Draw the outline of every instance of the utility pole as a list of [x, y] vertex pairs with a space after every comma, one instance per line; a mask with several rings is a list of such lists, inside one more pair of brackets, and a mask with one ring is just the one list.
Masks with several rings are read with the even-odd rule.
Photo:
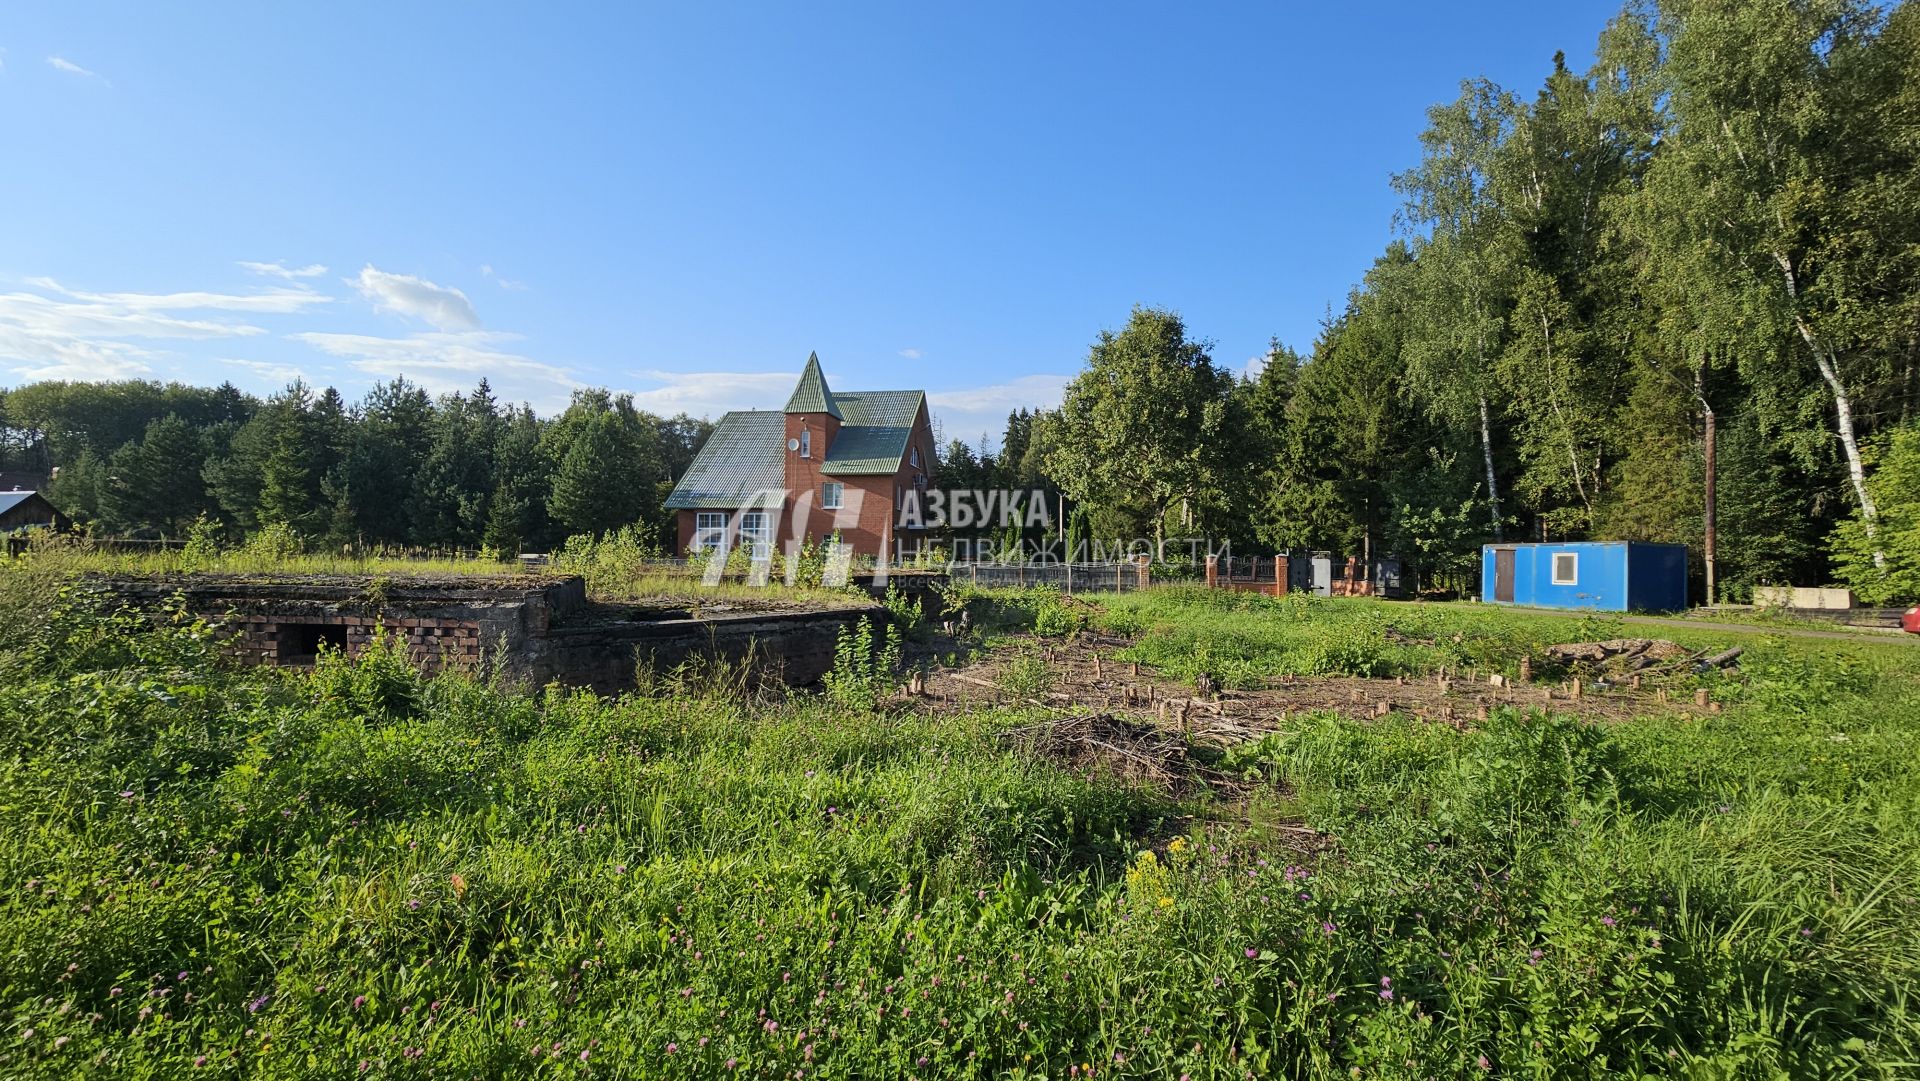
[[1716, 416], [1705, 393], [1704, 384], [1705, 363], [1703, 358], [1695, 373], [1695, 394], [1701, 406], [1704, 426], [1703, 437], [1704, 475], [1703, 555], [1707, 604], [1711, 607], [1716, 601], [1717, 520], [1716, 491]]

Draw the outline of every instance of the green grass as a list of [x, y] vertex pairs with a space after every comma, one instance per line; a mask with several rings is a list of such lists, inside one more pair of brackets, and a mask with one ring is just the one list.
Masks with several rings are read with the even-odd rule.
[[238, 575], [290, 578], [320, 575], [378, 578], [458, 577], [524, 575], [580, 575], [595, 599], [691, 606], [719, 603], [796, 604], [828, 607], [872, 603], [865, 591], [827, 588], [802, 582], [788, 587], [778, 576], [766, 586], [746, 585], [747, 560], [738, 553], [719, 582], [705, 583], [700, 565], [668, 565], [627, 537], [617, 534], [597, 542], [587, 537], [574, 538], [546, 564], [530, 565], [488, 557], [421, 556], [372, 551], [312, 552], [255, 541], [242, 545], [123, 551], [55, 538], [44, 540], [23, 557], [0, 564], [0, 589], [8, 579], [57, 580], [79, 574], [144, 575]]
[[[1697, 627], [1637, 624], [1610, 614], [1519, 612], [1490, 606], [1318, 598], [1298, 593], [1279, 599], [1252, 593], [1177, 587], [1103, 598], [1095, 628], [1138, 638], [1121, 657], [1153, 665], [1184, 679], [1206, 671], [1228, 687], [1254, 688], [1281, 676], [1414, 676], [1468, 668], [1514, 675], [1522, 657], [1531, 656], [1538, 670], [1546, 670], [1546, 645], [1627, 637], [1665, 638], [1694, 649], [1742, 644], [1764, 657], [1812, 652], [1852, 657], [1877, 670], [1920, 667], [1920, 648], [1863, 632], [1857, 642], [1809, 645], [1808, 640], [1705, 623]], [[975, 601], [986, 611], [1008, 613], [1001, 618], [1034, 626], [1031, 610], [1050, 602], [1036, 594], [998, 594]]]
[[[810, 695], [784, 704], [519, 692], [448, 677], [424, 680], [384, 650], [301, 674], [224, 667], [202, 627], [49, 606], [36, 618], [14, 608], [0, 624], [0, 1077], [352, 1077], [473, 1077], [1072, 1077], [1602, 1077], [1906, 1077], [1920, 1068], [1920, 1023], [1910, 993], [1920, 972], [1920, 689], [1894, 646], [1761, 640], [1722, 714], [1601, 726], [1502, 712], [1478, 731], [1317, 715], [1231, 753], [1224, 766], [1255, 782], [1242, 802], [1191, 800], [1063, 770], [1004, 748], [997, 733], [1034, 717], [1004, 712], [935, 717], [844, 710]], [[1114, 600], [1092, 619], [1245, 656], [1259, 674], [1302, 655], [1311, 636], [1362, 637], [1381, 620], [1427, 634], [1469, 626], [1511, 646], [1561, 631], [1497, 612], [1310, 604], [1299, 609], [1151, 593]], [[1296, 815], [1334, 839], [1316, 856], [1294, 851]], [[1394, 664], [1431, 665], [1451, 647], [1410, 647]]]

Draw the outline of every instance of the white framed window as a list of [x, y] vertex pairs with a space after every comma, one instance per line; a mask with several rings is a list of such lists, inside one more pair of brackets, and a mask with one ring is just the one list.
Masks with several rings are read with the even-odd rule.
[[810, 429], [803, 428], [799, 437], [799, 455], [804, 458], [811, 458], [811, 452]]
[[822, 483], [822, 494], [821, 505], [823, 509], [837, 510], [842, 508], [844, 500], [844, 484], [839, 482], [829, 482]]
[[742, 546], [750, 546], [751, 558], [758, 560], [770, 558], [772, 551], [772, 533], [770, 517], [765, 511], [750, 511], [741, 513], [739, 523], [739, 538]]
[[725, 540], [726, 516], [724, 512], [711, 512], [703, 511], [696, 513], [695, 529], [693, 539], [693, 548], [698, 551], [706, 551], [722, 546]]
[[1573, 552], [1557, 552], [1553, 554], [1552, 581], [1553, 585], [1577, 585], [1578, 554]]

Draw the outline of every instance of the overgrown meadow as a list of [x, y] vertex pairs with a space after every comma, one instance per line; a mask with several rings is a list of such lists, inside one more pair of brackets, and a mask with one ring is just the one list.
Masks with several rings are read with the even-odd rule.
[[[1471, 732], [1394, 717], [1365, 723], [1315, 715], [1227, 755], [1246, 792], [1180, 796], [1064, 769], [1005, 748], [997, 733], [1033, 715], [992, 711], [956, 717], [851, 709], [805, 693], [782, 701], [676, 695], [615, 700], [419, 676], [386, 650], [301, 673], [227, 667], [203, 625], [111, 614], [45, 590], [13, 595], [0, 634], [0, 1011], [0, 1074], [9, 1077], [1166, 1077], [1904, 1077], [1920, 1072], [1919, 694], [1910, 647], [1753, 638], [1744, 679], [1717, 688], [1727, 711], [1701, 720], [1653, 717], [1608, 728], [1507, 711]], [[1300, 621], [1336, 628], [1375, 609], [1236, 598], [1228, 609], [1174, 593], [1124, 602], [1088, 618], [1129, 623], [1144, 651], [1210, 622], [1222, 644], [1301, 635]], [[1516, 617], [1431, 609], [1424, 619], [1497, 629]]]

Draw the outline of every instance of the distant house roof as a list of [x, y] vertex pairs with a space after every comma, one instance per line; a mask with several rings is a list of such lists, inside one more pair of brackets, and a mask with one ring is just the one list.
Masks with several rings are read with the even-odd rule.
[[762, 491], [784, 492], [785, 413], [766, 411], [735, 411], [724, 414], [664, 504], [670, 509], [737, 508]]
[[12, 491], [0, 491], [0, 531], [9, 531], [16, 528], [47, 524], [59, 524], [61, 519], [56, 508], [36, 491], [16, 490]]
[[885, 475], [899, 471], [906, 456], [915, 423], [925, 404], [923, 391], [887, 391], [834, 393], [827, 385], [816, 355], [810, 356], [793, 393], [782, 411], [735, 411], [724, 415], [664, 504], [672, 509], [741, 508], [757, 493], [785, 493], [786, 413], [828, 414], [842, 421], [825, 452], [819, 471], [826, 475]]
[[816, 355], [811, 352], [800, 379], [784, 409], [784, 413], [825, 413], [845, 422], [846, 418], [836, 404], [836, 398], [827, 385]]
[[820, 471], [829, 475], [890, 474], [897, 471], [907, 450], [912, 428], [925, 396], [923, 391], [842, 392], [834, 397], [842, 409], [843, 425], [833, 440]]

